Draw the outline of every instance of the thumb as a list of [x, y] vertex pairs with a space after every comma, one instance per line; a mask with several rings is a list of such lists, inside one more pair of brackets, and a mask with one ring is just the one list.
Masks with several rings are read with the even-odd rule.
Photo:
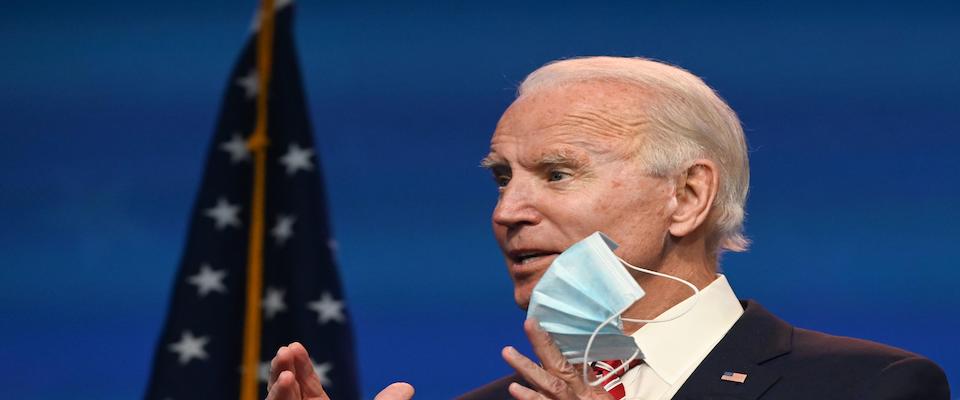
[[397, 382], [388, 386], [379, 393], [373, 400], [408, 400], [412, 399], [415, 391], [413, 387], [409, 384], [404, 382]]

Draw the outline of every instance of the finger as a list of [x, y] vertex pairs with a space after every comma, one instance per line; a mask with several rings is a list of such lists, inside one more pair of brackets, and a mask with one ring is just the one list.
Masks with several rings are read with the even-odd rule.
[[286, 346], [282, 346], [278, 350], [275, 356], [271, 361], [271, 369], [268, 380], [268, 391], [277, 380], [280, 374], [284, 371], [289, 371], [296, 374], [295, 366], [294, 365], [292, 355]]
[[388, 386], [377, 395], [373, 400], [409, 400], [413, 398], [415, 391], [412, 385], [404, 382], [397, 382]]
[[508, 387], [508, 391], [515, 399], [520, 400], [539, 400], [546, 399], [545, 397], [533, 390], [523, 386], [513, 381]]
[[299, 387], [293, 373], [290, 371], [283, 371], [278, 376], [268, 393], [267, 400], [300, 400], [301, 397]]
[[506, 346], [502, 352], [502, 356], [507, 363], [512, 367], [528, 382], [536, 388], [539, 392], [549, 394], [551, 398], [558, 399], [575, 399], [567, 383], [539, 366], [531, 360], [518, 352], [512, 346]]
[[582, 370], [569, 363], [559, 350], [548, 333], [542, 329], [536, 319], [531, 318], [524, 321], [524, 329], [535, 353], [539, 359], [545, 370], [565, 382], [573, 392], [582, 397], [586, 397], [587, 394], [594, 392], [594, 388], [586, 384], [583, 379]]
[[296, 378], [301, 388], [303, 395], [309, 398], [319, 398], [324, 400], [328, 400], [329, 396], [325, 392], [319, 377], [315, 372], [313, 364], [305, 347], [298, 342], [294, 342], [287, 346], [291, 355], [296, 371]]

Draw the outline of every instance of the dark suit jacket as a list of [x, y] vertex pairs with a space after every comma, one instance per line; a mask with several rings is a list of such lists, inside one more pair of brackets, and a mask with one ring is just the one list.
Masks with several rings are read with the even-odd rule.
[[[718, 400], [751, 399], [796, 399], [800, 400], [845, 399], [869, 400], [874, 399], [925, 399], [950, 400], [949, 389], [944, 372], [927, 358], [895, 348], [859, 339], [840, 337], [794, 327], [778, 318], [753, 301], [745, 301], [744, 313], [731, 329], [695, 370], [673, 398], [678, 399], [714, 399]], [[512, 399], [506, 388], [513, 381], [529, 386], [518, 375], [502, 378], [462, 396], [461, 400], [489, 400]], [[726, 371], [744, 373], [748, 376], [743, 384], [719, 379]]]

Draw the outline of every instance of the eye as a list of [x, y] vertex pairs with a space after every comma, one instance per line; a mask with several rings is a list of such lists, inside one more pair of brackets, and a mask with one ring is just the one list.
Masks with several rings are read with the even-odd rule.
[[499, 188], [501, 188], [506, 187], [510, 180], [510, 176], [509, 175], [501, 174], [494, 174], [493, 178]]
[[548, 181], [552, 182], [559, 181], [563, 180], [572, 176], [571, 174], [567, 172], [554, 170], [555, 171], [550, 171], [548, 177]]

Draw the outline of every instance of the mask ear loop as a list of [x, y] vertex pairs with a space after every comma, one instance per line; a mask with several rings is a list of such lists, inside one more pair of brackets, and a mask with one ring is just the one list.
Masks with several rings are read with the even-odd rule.
[[593, 343], [600, 330], [605, 326], [609, 324], [627, 310], [632, 304], [625, 307], [617, 313], [614, 314], [598, 326], [592, 333], [587, 343], [584, 353], [584, 362], [582, 366], [582, 378], [589, 386], [594, 387], [600, 385], [610, 374], [614, 374], [629, 367], [629, 365], [640, 353], [639, 349], [635, 351], [633, 355], [625, 362], [622, 365], [603, 375], [596, 380], [591, 381], [588, 376], [589, 353]]
[[700, 290], [694, 285], [688, 281], [674, 276], [635, 266], [618, 257], [621, 263], [622, 263], [629, 268], [652, 275], [669, 279], [679, 282], [689, 287], [693, 292], [693, 301], [679, 314], [668, 318], [649, 320], [626, 318], [620, 318], [624, 321], [638, 323], [659, 323], [671, 321], [679, 318], [685, 315], [693, 309], [698, 303], [700, 299]]
[[640, 353], [639, 349], [627, 360], [620, 366], [597, 379], [592, 381], [588, 378], [587, 366], [589, 362], [589, 351], [592, 346], [594, 340], [602, 328], [612, 322], [619, 317], [624, 321], [639, 323], [659, 323], [671, 321], [679, 318], [685, 315], [697, 305], [700, 299], [700, 290], [690, 282], [674, 276], [635, 266], [631, 264], [619, 257], [617, 257], [621, 263], [629, 268], [656, 276], [673, 280], [681, 283], [689, 287], [693, 292], [693, 301], [679, 314], [668, 318], [649, 320], [626, 318], [621, 317], [621, 316], [632, 304], [624, 308], [610, 317], [598, 326], [592, 333], [587, 343], [584, 353], [584, 363], [582, 369], [582, 377], [585, 383], [592, 387], [598, 386], [610, 375], [626, 369], [629, 365]]

